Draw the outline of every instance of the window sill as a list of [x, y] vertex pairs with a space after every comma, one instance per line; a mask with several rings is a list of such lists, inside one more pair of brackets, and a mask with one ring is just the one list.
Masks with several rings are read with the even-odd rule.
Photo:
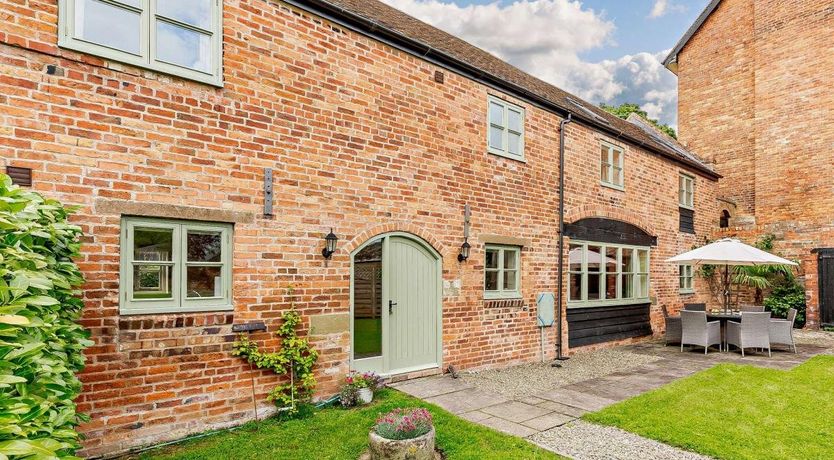
[[610, 183], [602, 181], [600, 181], [600, 185], [607, 188], [615, 190], [624, 192], [625, 190], [624, 185], [620, 186]]
[[679, 208], [695, 212], [695, 209], [696, 208], [684, 205], [683, 205], [679, 203]]
[[519, 300], [523, 299], [523, 296], [517, 292], [501, 294], [502, 293], [496, 293], [484, 292], [484, 300]]
[[139, 307], [131, 308], [120, 308], [119, 312], [120, 316], [149, 315], [165, 315], [170, 314], [193, 313], [234, 312], [234, 305], [218, 305], [216, 306], [211, 306], [175, 307], [166, 307], [162, 308], [158, 307], [150, 308], [152, 307], [144, 308]]
[[694, 289], [683, 289], [679, 290], [679, 292], [680, 295], [691, 295], [695, 294], [695, 293]]
[[499, 150], [490, 149], [488, 149], [488, 154], [526, 164], [526, 160], [524, 156], [519, 156], [508, 154], [504, 152]]

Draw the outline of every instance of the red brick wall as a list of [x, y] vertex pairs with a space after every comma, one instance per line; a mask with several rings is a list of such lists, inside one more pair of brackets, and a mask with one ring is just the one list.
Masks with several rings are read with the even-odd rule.
[[[303, 313], [305, 332], [316, 316], [349, 313], [349, 251], [376, 234], [394, 230], [410, 232], [430, 242], [443, 257], [443, 363], [469, 369], [539, 360], [539, 332], [535, 324], [535, 295], [553, 289], [556, 277], [558, 117], [520, 101], [526, 109], [526, 164], [486, 154], [486, 94], [501, 95], [447, 70], [444, 85], [433, 81], [436, 66], [282, 5], [258, 1], [224, 1], [224, 88], [220, 89], [56, 48], [56, 1], [0, 1], [0, 149], [4, 163], [33, 168], [35, 190], [81, 207], [74, 219], [86, 232], [81, 266], [86, 276], [84, 325], [91, 330], [95, 345], [88, 350], [79, 409], [93, 417], [84, 427], [88, 455], [107, 453], [233, 424], [253, 416], [249, 378], [254, 376], [259, 405], [277, 379], [268, 372], [254, 372], [231, 355], [231, 324], [257, 319], [266, 321], [270, 333], [253, 336], [268, 347], [277, 345], [271, 334], [281, 313], [292, 305]], [[118, 307], [119, 225], [122, 214], [217, 218], [234, 222], [234, 313], [120, 316]], [[627, 144], [625, 193], [601, 188], [598, 179], [598, 133], [572, 123], [568, 151], [568, 212], [571, 219], [600, 214], [631, 221], [659, 236], [659, 246], [652, 254], [653, 323], [660, 331], [659, 304], [679, 305], [676, 268], [663, 263], [663, 259], [691, 246], [697, 238], [677, 233], [677, 165]], [[483, 244], [478, 237], [489, 234], [528, 240], [522, 256], [524, 308], [485, 308], [483, 297]], [[321, 395], [332, 394], [348, 366], [350, 336], [345, 331], [310, 337], [321, 355], [317, 371]], [[697, 231], [705, 235], [712, 223], [715, 183], [697, 178]], [[463, 234], [463, 204], [472, 205], [472, 256], [464, 265], [455, 261]], [[275, 170], [275, 219], [262, 218], [263, 168]], [[340, 237], [339, 249], [328, 263], [319, 254], [330, 226]], [[552, 358], [554, 338], [550, 331], [545, 351]], [[60, 75], [46, 75], [46, 65], [57, 65]], [[288, 285], [296, 287], [292, 299], [285, 294]]]
[[809, 326], [818, 324], [816, 258], [811, 249], [834, 246], [834, 225], [831, 216], [834, 211], [834, 186], [830, 180], [831, 150], [834, 140], [834, 95], [830, 90], [834, 65], [834, 57], [819, 41], [831, 35], [834, 13], [828, 0], [785, 2], [773, 0], [724, 0], [678, 56], [680, 136], [697, 152], [715, 155], [716, 168], [725, 178], [719, 183], [719, 195], [735, 200], [739, 207], [735, 231], [754, 239], [756, 235], [771, 233], [777, 236], [776, 250], [785, 256], [801, 261], [809, 309]]

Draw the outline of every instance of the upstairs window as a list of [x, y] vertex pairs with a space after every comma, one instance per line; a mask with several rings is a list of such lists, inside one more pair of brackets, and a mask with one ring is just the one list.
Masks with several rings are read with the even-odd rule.
[[495, 97], [489, 96], [488, 101], [488, 149], [490, 153], [518, 160], [524, 160], [524, 125], [525, 113], [524, 109]]
[[603, 142], [601, 145], [601, 183], [606, 186], [618, 189], [624, 189], [624, 153], [622, 148]]
[[207, 223], [130, 217], [122, 220], [120, 288], [120, 310], [122, 314], [176, 313], [185, 312], [231, 310], [232, 268], [231, 264], [232, 226], [228, 224]]
[[694, 209], [694, 179], [692, 176], [681, 174], [679, 177], [679, 206], [688, 209]]
[[492, 299], [521, 298], [520, 281], [521, 272], [520, 267], [520, 247], [514, 246], [487, 245], [485, 256], [485, 298]]
[[222, 39], [222, 1], [217, 0], [59, 0], [59, 46], [85, 53], [215, 85], [222, 85], [221, 57]]

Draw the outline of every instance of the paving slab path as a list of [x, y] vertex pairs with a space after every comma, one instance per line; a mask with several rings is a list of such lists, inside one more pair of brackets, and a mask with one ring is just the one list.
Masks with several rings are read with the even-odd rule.
[[[718, 364], [727, 362], [783, 369], [789, 369], [826, 350], [824, 346], [802, 345], [797, 353], [775, 352], [770, 359], [766, 354], [749, 354], [744, 358], [734, 353], [721, 353], [681, 352], [677, 346], [665, 347], [655, 341], [620, 347], [633, 353], [649, 354], [659, 358], [648, 364], [544, 391], [512, 398], [478, 387], [461, 379], [454, 379], [449, 376], [435, 376], [397, 383], [392, 386], [401, 391], [439, 406], [463, 418], [514, 436], [522, 437], [563, 455], [578, 459], [593, 459], [630, 460], [635, 458], [654, 459], [702, 459], [706, 457], [659, 443], [612, 427], [603, 427], [578, 420], [583, 414], [600, 410], [610, 405], [638, 395]], [[553, 369], [558, 373], [564, 369]]]

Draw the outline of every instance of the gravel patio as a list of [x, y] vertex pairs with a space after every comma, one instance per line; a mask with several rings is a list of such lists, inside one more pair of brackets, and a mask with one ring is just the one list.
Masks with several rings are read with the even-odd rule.
[[721, 363], [735, 363], [788, 370], [819, 354], [834, 354], [834, 334], [816, 331], [796, 331], [797, 353], [779, 350], [770, 358], [764, 353], [748, 353], [745, 358], [734, 352], [711, 352], [706, 356], [700, 350], [680, 352], [680, 348], [653, 341], [592, 352], [576, 353], [559, 368], [552, 368], [549, 363], [527, 364], [504, 369], [464, 373], [457, 379], [446, 376], [431, 377], [394, 384], [398, 390], [438, 405], [464, 418], [509, 434], [522, 437], [562, 455], [577, 459], [704, 459], [701, 455], [685, 451], [614, 428], [598, 426], [578, 419], [584, 414], [595, 411]]

